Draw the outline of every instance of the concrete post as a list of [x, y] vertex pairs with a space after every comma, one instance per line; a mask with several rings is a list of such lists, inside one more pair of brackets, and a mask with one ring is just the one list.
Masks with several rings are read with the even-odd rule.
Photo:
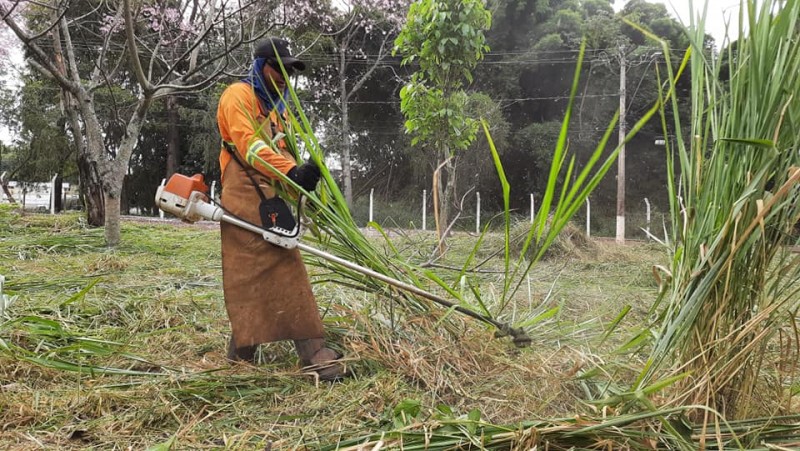
[[[160, 219], [164, 219], [165, 217], [164, 211], [159, 208], [159, 215]], [[164, 178], [161, 183], [160, 185], [161, 187], [165, 186], [166, 182], [166, 178]]]
[[586, 204], [586, 233], [587, 237], [591, 237], [590, 223], [591, 225], [591, 210], [590, 201], [587, 197]]
[[55, 214], [56, 205], [55, 188], [56, 179], [58, 178], [58, 174], [56, 173], [51, 180], [50, 187], [50, 212], [51, 214]]
[[373, 222], [373, 216], [374, 196], [374, 188], [372, 188], [370, 192], [369, 207], [369, 223]]
[[533, 224], [535, 216], [535, 204], [534, 195], [530, 193], [530, 220], [531, 224]]
[[426, 230], [427, 210], [427, 190], [423, 190], [422, 203], [422, 230], [424, 231]]
[[477, 199], [476, 214], [476, 234], [480, 234], [481, 212], [481, 201], [480, 194], [478, 191], [476, 194]]

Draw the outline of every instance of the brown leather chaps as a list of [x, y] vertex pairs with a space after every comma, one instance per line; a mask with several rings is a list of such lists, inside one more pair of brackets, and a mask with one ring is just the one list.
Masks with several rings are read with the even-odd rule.
[[[280, 248], [268, 243], [259, 235], [222, 221], [221, 227], [223, 285], [225, 304], [237, 348], [281, 340], [298, 340], [323, 338], [324, 330], [305, 266], [298, 250]], [[226, 166], [221, 200], [225, 209], [240, 218], [261, 226], [258, 207], [261, 200], [245, 170], [237, 162], [233, 161]], [[250, 174], [268, 199], [275, 195], [268, 179], [253, 169], [249, 169]]]

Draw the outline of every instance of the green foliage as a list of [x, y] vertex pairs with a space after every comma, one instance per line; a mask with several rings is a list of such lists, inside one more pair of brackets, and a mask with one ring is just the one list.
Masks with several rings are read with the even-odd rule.
[[[533, 123], [518, 132], [516, 136], [516, 147], [529, 153], [531, 157], [531, 163], [543, 170], [549, 167], [552, 162], [553, 155], [552, 151], [556, 146], [561, 128], [561, 122], [553, 121]], [[535, 187], [531, 186], [530, 188], [544, 188], [544, 182], [542, 179]]]
[[491, 26], [491, 13], [484, 8], [482, 1], [478, 0], [455, 1], [451, 0], [421, 0], [412, 4], [409, 11], [406, 24], [395, 42], [396, 48], [395, 53], [399, 52], [403, 54], [403, 64], [418, 62], [420, 70], [414, 78], [418, 81], [426, 81], [435, 86], [440, 86], [455, 90], [472, 81], [471, 72], [477, 63], [489, 49], [485, 42], [484, 32]]
[[562, 9], [555, 14], [550, 23], [554, 33], [558, 33], [565, 42], [575, 43], [581, 41], [581, 26], [584, 19], [580, 12], [574, 10]]
[[17, 147], [16, 161], [19, 166], [15, 177], [20, 180], [33, 181], [47, 181], [56, 173], [67, 176], [72, 181], [76, 181], [76, 171], [70, 139], [66, 131], [66, 119], [61, 110], [59, 90], [42, 78], [27, 77], [21, 91], [20, 102], [16, 114], [24, 144]]
[[411, 145], [426, 143], [437, 149], [445, 147], [455, 150], [463, 150], [473, 142], [478, 128], [478, 122], [473, 118], [466, 115], [468, 100], [468, 95], [464, 92], [457, 92], [445, 97], [443, 90], [429, 88], [425, 85], [411, 83], [400, 90], [401, 108], [408, 118], [405, 123], [406, 130], [414, 135]]
[[671, 19], [667, 6], [661, 3], [652, 3], [645, 0], [629, 0], [621, 12], [623, 19], [637, 26], [623, 25], [622, 32], [636, 45], [646, 45], [648, 40], [644, 32], [648, 32], [669, 43], [670, 48], [685, 48], [689, 43], [682, 27], [675, 20]]
[[584, 38], [586, 39], [588, 48], [593, 49], [601, 49], [610, 48], [616, 45], [621, 39], [621, 21], [611, 13], [602, 10], [596, 14], [589, 14], [582, 24], [582, 30]]
[[563, 49], [565, 45], [565, 43], [562, 37], [559, 33], [551, 33], [543, 37], [534, 45], [533, 50], [540, 52], [550, 52]]
[[491, 27], [491, 13], [485, 9], [481, 0], [421, 0], [411, 5], [406, 24], [395, 42], [395, 53], [403, 54], [403, 64], [418, 63], [420, 70], [414, 73], [410, 82], [400, 91], [401, 109], [406, 117], [406, 130], [414, 135], [413, 145], [420, 141], [431, 145], [436, 149], [462, 150], [474, 140], [478, 126], [475, 115], [466, 110], [469, 95], [459, 90], [473, 81], [472, 71], [488, 49], [483, 32]]

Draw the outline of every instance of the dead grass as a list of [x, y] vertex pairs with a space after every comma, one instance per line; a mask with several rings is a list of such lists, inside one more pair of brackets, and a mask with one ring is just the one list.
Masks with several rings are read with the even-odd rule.
[[[645, 280], [651, 264], [662, 258], [651, 245], [618, 247], [586, 241], [573, 250], [551, 258], [531, 272], [530, 283], [515, 300], [519, 314], [533, 307], [562, 306], [560, 314], [532, 330], [533, 346], [519, 350], [475, 322], [456, 317], [457, 333], [442, 333], [435, 317], [393, 318], [389, 302], [329, 284], [315, 286], [333, 345], [344, 351], [356, 376], [340, 384], [320, 384], [300, 370], [291, 345], [280, 343], [262, 347], [260, 366], [230, 365], [224, 356], [228, 327], [222, 302], [218, 231], [157, 224], [123, 224], [123, 246], [109, 251], [102, 247], [102, 232], [82, 227], [77, 216], [6, 216], [0, 227], [0, 273], [7, 277], [6, 290], [19, 297], [0, 326], [0, 338], [11, 347], [0, 351], [0, 447], [19, 449], [143, 449], [175, 438], [175, 449], [263, 449], [269, 441], [275, 449], [313, 448], [320, 443], [336, 443], [342, 430], [358, 436], [391, 427], [395, 407], [405, 400], [417, 400], [426, 412], [442, 404], [461, 414], [479, 408], [485, 421], [507, 424], [539, 418], [568, 417], [594, 411], [585, 401], [599, 392], [575, 377], [601, 365], [606, 369], [614, 360], [612, 343], [599, 346], [598, 338], [624, 305], [634, 305], [634, 312], [645, 312], [655, 294], [655, 285]], [[24, 358], [31, 355], [135, 372], [129, 375], [66, 371]], [[410, 259], [422, 260], [431, 238], [418, 235], [398, 238], [398, 245]], [[28, 323], [8, 323], [27, 315], [58, 323], [63, 331], [45, 333]], [[456, 236], [449, 263], [457, 263], [459, 245], [467, 249], [473, 238]], [[488, 271], [481, 289], [489, 291], [500, 281]], [[95, 280], [96, 284], [85, 295], [63, 304]], [[634, 313], [624, 327], [634, 328], [642, 316]], [[105, 351], [87, 347], [83, 340], [97, 340]], [[484, 266], [490, 271], [500, 260]]]

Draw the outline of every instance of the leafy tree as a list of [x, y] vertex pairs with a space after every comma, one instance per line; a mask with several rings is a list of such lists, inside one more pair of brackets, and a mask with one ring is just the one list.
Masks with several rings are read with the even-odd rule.
[[[455, 153], [457, 175], [456, 180], [468, 180], [470, 185], [481, 193], [482, 199], [486, 199], [484, 205], [502, 208], [502, 185], [498, 183], [496, 168], [491, 164], [486, 164], [489, 157], [489, 147], [484, 134], [478, 134], [477, 138], [465, 152]], [[493, 141], [500, 155], [506, 155], [509, 149], [513, 148], [509, 140], [510, 125], [505, 118], [498, 102], [490, 96], [484, 93], [476, 93], [470, 96], [467, 111], [474, 112], [486, 121]]]
[[19, 148], [21, 158], [30, 162], [22, 167], [16, 175], [25, 180], [47, 181], [56, 173], [60, 179], [66, 176], [70, 179], [76, 170], [72, 156], [74, 149], [70, 144], [65, 125], [65, 119], [56, 95], [58, 89], [40, 79], [36, 80], [29, 78], [21, 90], [21, 99], [18, 111], [22, 141], [29, 144]]
[[454, 196], [455, 180], [455, 163], [453, 159], [455, 151], [467, 148], [475, 138], [478, 125], [477, 115], [470, 115], [468, 107], [470, 97], [462, 88], [473, 81], [472, 72], [487, 50], [484, 33], [491, 25], [491, 14], [485, 9], [481, 0], [419, 0], [411, 5], [406, 24], [396, 41], [396, 51], [403, 54], [403, 64], [419, 63], [419, 70], [413, 74], [411, 80], [400, 92], [401, 109], [406, 117], [406, 128], [414, 137], [411, 144], [420, 143], [433, 149], [438, 155], [439, 166], [434, 174], [435, 191], [441, 204], [435, 216], [441, 241], [445, 227], [449, 227], [449, 207]]
[[[684, 49], [688, 46], [689, 42], [680, 24], [671, 18], [666, 6], [660, 3], [651, 3], [644, 0], [629, 0], [621, 12], [621, 16], [628, 20], [641, 26], [670, 43], [672, 48]], [[622, 33], [629, 39], [632, 44], [639, 46], [646, 46], [650, 44], [642, 33], [629, 25], [624, 24], [621, 29]]]
[[408, 0], [351, 0], [343, 4], [344, 9], [334, 17], [331, 32], [325, 46], [335, 62], [327, 68], [336, 87], [333, 92], [338, 109], [339, 119], [341, 165], [345, 199], [348, 205], [352, 206], [353, 197], [352, 176], [352, 156], [353, 132], [350, 121], [350, 104], [364, 87], [366, 82], [375, 75], [391, 56], [390, 50], [404, 19], [403, 11], [407, 8]]

